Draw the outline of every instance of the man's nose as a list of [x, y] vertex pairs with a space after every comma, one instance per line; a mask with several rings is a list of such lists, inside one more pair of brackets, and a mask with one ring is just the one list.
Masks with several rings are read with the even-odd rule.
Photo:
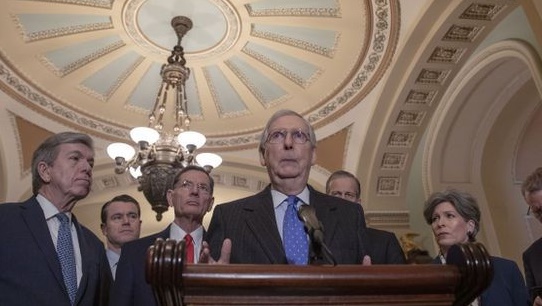
[[285, 147], [289, 147], [289, 148], [293, 146], [293, 140], [292, 133], [288, 132], [287, 132], [285, 137], [284, 140], [284, 145]]

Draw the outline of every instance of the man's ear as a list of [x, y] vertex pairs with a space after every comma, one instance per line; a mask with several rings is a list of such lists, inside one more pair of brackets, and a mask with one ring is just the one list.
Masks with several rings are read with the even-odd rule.
[[265, 167], [266, 165], [265, 151], [259, 151], [260, 163], [261, 165]]
[[317, 156], [316, 152], [316, 148], [314, 147], [312, 150], [311, 165], [315, 165], [316, 163]]
[[214, 203], [214, 198], [213, 196], [210, 200], [210, 202], [207, 209], [207, 212], [210, 212], [212, 210]]
[[173, 191], [172, 189], [168, 189], [166, 193], [166, 198], [168, 203], [168, 207], [173, 207], [173, 203], [172, 196]]
[[47, 163], [43, 162], [39, 162], [37, 166], [38, 173], [41, 178], [44, 182], [49, 183], [51, 179], [49, 164], [48, 166]]

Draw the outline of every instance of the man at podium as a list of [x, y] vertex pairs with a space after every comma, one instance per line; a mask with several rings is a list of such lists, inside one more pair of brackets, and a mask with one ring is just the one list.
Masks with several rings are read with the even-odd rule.
[[[210, 223], [205, 246], [211, 248], [204, 251], [201, 262], [223, 261], [229, 255], [229, 262], [240, 264], [294, 264], [303, 265], [315, 262], [312, 251], [316, 248], [325, 251], [323, 263], [340, 264], [361, 264], [366, 253], [361, 234], [365, 226], [364, 214], [361, 205], [319, 192], [308, 184], [309, 173], [316, 160], [316, 139], [314, 131], [309, 122], [296, 112], [289, 110], [280, 110], [273, 115], [267, 123], [261, 136], [259, 148], [260, 163], [266, 167], [271, 183], [259, 194], [216, 206]], [[302, 218], [296, 216], [300, 207], [309, 214]], [[231, 246], [231, 252], [221, 250], [225, 240], [227, 249]]]

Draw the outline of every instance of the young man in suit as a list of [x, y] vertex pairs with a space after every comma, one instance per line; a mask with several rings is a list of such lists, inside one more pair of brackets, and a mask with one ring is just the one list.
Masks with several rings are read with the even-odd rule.
[[34, 152], [32, 160], [32, 197], [21, 203], [8, 203], [0, 204], [0, 289], [0, 305], [21, 306], [31, 305], [50, 306], [86, 305], [90, 306], [107, 305], [107, 300], [111, 276], [103, 245], [99, 238], [79, 223], [71, 211], [76, 203], [87, 196], [91, 188], [94, 159], [93, 140], [83, 133], [63, 132], [49, 137]]
[[[370, 228], [366, 228], [364, 234], [366, 244], [366, 248], [372, 264], [403, 264], [406, 262], [404, 254], [396, 237], [393, 233], [387, 231]], [[326, 193], [330, 195], [335, 196], [357, 203], [361, 205], [360, 188], [361, 188], [359, 180], [352, 174], [343, 170], [338, 170], [331, 174], [326, 183]]]
[[292, 110], [282, 110], [275, 113], [267, 123], [261, 136], [259, 149], [260, 163], [266, 167], [271, 183], [262, 191], [255, 195], [228, 203], [219, 205], [215, 208], [209, 227], [207, 245], [211, 248], [205, 250], [204, 256], [210, 252], [209, 262], [227, 262], [223, 256], [229, 252], [224, 251], [224, 246], [231, 246], [229, 263], [254, 264], [309, 264], [307, 234], [303, 230], [303, 225], [295, 212], [301, 204], [310, 205], [315, 211], [316, 216], [321, 222], [324, 230], [324, 241], [338, 264], [361, 264], [364, 257], [365, 251], [361, 236], [365, 223], [362, 207], [354, 203], [319, 192], [307, 184], [311, 167], [316, 162], [316, 139], [313, 128], [302, 116]]
[[[525, 276], [527, 285], [531, 290], [531, 297], [533, 300], [533, 305], [542, 306], [542, 289], [536, 291], [535, 287], [542, 287], [542, 237], [536, 241], [532, 243], [530, 247], [523, 253], [523, 259]], [[529, 214], [533, 215], [538, 220], [542, 223], [542, 167], [539, 167], [526, 178], [522, 185], [522, 194], [529, 207]]]
[[114, 281], [122, 246], [128, 242], [139, 238], [141, 226], [141, 211], [138, 201], [134, 198], [126, 194], [122, 194], [113, 198], [102, 206], [101, 213], [101, 229], [103, 234], [106, 238], [106, 253], [109, 263], [112, 275]]
[[148, 248], [154, 243], [157, 238], [165, 239], [169, 238], [179, 241], [183, 239], [192, 245], [193, 252], [185, 254], [187, 262], [197, 263], [201, 252], [204, 230], [202, 224], [204, 215], [211, 210], [214, 200], [213, 194], [214, 182], [211, 176], [202, 168], [198, 166], [187, 166], [177, 173], [172, 186], [167, 192], [167, 199], [169, 206], [173, 206], [175, 217], [173, 222], [162, 232], [129, 242], [123, 246], [113, 287], [110, 305], [121, 306], [150, 306], [157, 305], [151, 287], [146, 281], [145, 275], [146, 253]]

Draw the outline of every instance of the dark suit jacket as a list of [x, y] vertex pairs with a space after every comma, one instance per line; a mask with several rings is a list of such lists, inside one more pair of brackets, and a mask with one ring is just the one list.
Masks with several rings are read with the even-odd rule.
[[[49, 305], [54, 306], [71, 305], [63, 280], [60, 263], [43, 212], [36, 199], [33, 197], [22, 203], [10, 203], [0, 204], [0, 279], [0, 305], [20, 306], [36, 305], [45, 306]], [[105, 252], [103, 243], [89, 230], [79, 224], [74, 216], [72, 219], [76, 227], [82, 259], [82, 276], [77, 293], [75, 305], [106, 305], [111, 278], [111, 274]]]
[[169, 239], [170, 225], [164, 231], [142, 238], [129, 242], [123, 245], [121, 255], [117, 266], [116, 277], [111, 294], [110, 301], [110, 306], [134, 306], [138, 305], [145, 306], [150, 306], [157, 305], [154, 296], [151, 286], [146, 281], [145, 275], [146, 253], [148, 248], [155, 243], [156, 238]]
[[[286, 257], [281, 238], [277, 228], [270, 185], [258, 194], [231, 202], [216, 206], [209, 226], [207, 240], [210, 245], [213, 258], [219, 259], [222, 243], [225, 238], [230, 238], [232, 242], [231, 263], [242, 264], [287, 264]], [[310, 196], [310, 205], [314, 207], [318, 219], [322, 222], [324, 233], [324, 241], [331, 251], [338, 264], [357, 264], [362, 262], [365, 251], [362, 241], [362, 231], [365, 227], [364, 215], [361, 205], [346, 200], [321, 193], [309, 186]]]
[[523, 254], [523, 259], [525, 276], [528, 288], [531, 288], [535, 286], [542, 286], [542, 238], [540, 238], [531, 245]]
[[[503, 258], [491, 256], [490, 259], [493, 266], [494, 272], [493, 278], [488, 288], [481, 295], [481, 306], [525, 306], [530, 304], [527, 288], [523, 277], [516, 263], [510, 260]], [[437, 257], [434, 262], [440, 263], [440, 261]]]
[[406, 260], [404, 254], [394, 233], [382, 230], [371, 228], [366, 228], [365, 233], [364, 240], [367, 252], [371, 258], [372, 264], [405, 264]]

